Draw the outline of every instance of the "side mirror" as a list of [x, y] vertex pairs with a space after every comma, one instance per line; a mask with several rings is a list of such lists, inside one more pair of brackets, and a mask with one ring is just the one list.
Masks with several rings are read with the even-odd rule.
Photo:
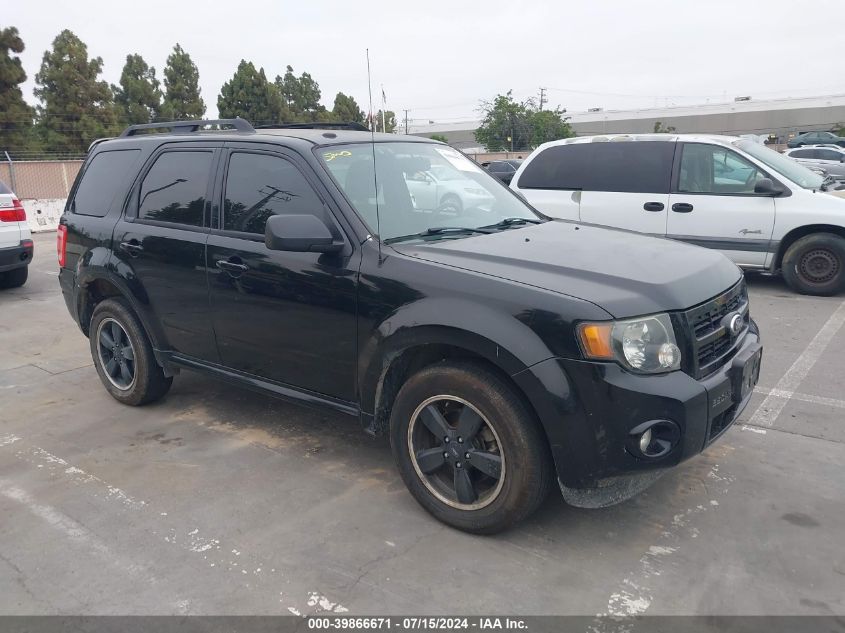
[[754, 189], [755, 194], [771, 196], [778, 196], [784, 192], [780, 187], [776, 186], [770, 178], [761, 178], [756, 181]]
[[845, 154], [843, 154], [840, 159], [841, 164], [842, 163], [845, 163]]
[[306, 214], [292, 215], [273, 215], [267, 221], [265, 231], [265, 244], [268, 249], [281, 251], [304, 252], [319, 252], [324, 253], [341, 251], [344, 245], [342, 241], [335, 242], [329, 227], [317, 216]]

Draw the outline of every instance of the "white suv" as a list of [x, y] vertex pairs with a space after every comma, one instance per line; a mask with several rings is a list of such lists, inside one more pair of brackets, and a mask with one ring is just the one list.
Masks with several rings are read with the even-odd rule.
[[27, 281], [28, 267], [33, 255], [33, 244], [24, 208], [12, 191], [2, 182], [0, 182], [0, 288], [19, 287]]
[[514, 177], [510, 187], [522, 194], [532, 205], [549, 216], [664, 236], [720, 250], [742, 268], [781, 271], [790, 287], [804, 294], [829, 295], [845, 289], [845, 199], [826, 193], [830, 181], [785, 156], [751, 140], [721, 136], [655, 134], [649, 135], [615, 135], [572, 138], [543, 144], [525, 160]]

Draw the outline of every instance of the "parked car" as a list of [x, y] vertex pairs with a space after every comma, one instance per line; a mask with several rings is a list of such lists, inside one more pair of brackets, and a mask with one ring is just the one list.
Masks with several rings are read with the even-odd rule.
[[786, 155], [807, 167], [814, 167], [822, 169], [828, 174], [837, 179], [845, 178], [845, 148], [838, 148], [834, 149], [829, 147], [813, 146], [790, 149], [785, 152]]
[[12, 288], [24, 285], [28, 277], [28, 266], [32, 259], [34, 249], [24, 207], [11, 189], [0, 180], [0, 288]]
[[845, 289], [845, 200], [832, 194], [833, 180], [809, 170], [788, 157], [750, 140], [731, 137], [687, 135], [619, 135], [566, 139], [542, 145], [526, 159], [510, 185], [541, 211], [554, 217], [631, 230], [670, 238], [720, 250], [743, 268], [782, 273], [788, 285], [797, 292], [816, 295], [833, 295]]
[[[699, 453], [724, 433], [746, 406], [758, 377], [762, 347], [740, 270], [720, 253], [632, 233], [548, 220], [458, 151], [420, 137], [337, 130], [260, 129], [239, 120], [211, 122], [232, 130], [202, 131], [206, 121], [131, 126], [119, 138], [94, 144], [77, 178], [58, 229], [59, 279], [67, 307], [89, 340], [94, 366], [106, 390], [122, 404], [141, 405], [165, 396], [177, 371], [189, 369], [304, 404], [354, 416], [371, 434], [388, 434], [401, 477], [416, 500], [439, 520], [466, 531], [491, 533], [505, 528], [534, 511], [556, 481], [568, 503], [589, 507], [608, 505], [636, 494], [667, 469]], [[489, 209], [470, 207], [435, 214], [414, 208], [405, 173], [445, 171], [472, 181], [495, 201]]]
[[840, 146], [845, 146], [845, 138], [826, 131], [819, 132], [809, 132], [798, 135], [787, 142], [788, 148], [795, 148], [807, 145], [828, 144], [834, 144]]
[[524, 160], [520, 159], [508, 159], [506, 160], [497, 160], [484, 164], [484, 165], [489, 172], [497, 178], [506, 184], [510, 184], [514, 174]]
[[464, 207], [477, 208], [490, 208], [495, 201], [494, 197], [485, 189], [459, 171], [449, 166], [441, 165], [431, 165], [429, 170], [405, 173], [406, 182], [415, 209], [427, 211], [446, 210], [450, 207], [454, 208], [455, 212], [460, 212]]

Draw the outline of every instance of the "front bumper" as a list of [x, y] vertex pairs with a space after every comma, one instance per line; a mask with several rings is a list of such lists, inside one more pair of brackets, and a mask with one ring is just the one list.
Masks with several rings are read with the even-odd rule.
[[32, 240], [27, 239], [22, 241], [16, 246], [5, 248], [0, 248], [0, 272], [3, 272], [23, 267], [28, 266], [32, 259], [34, 248]]
[[[567, 489], [586, 491], [607, 488], [615, 480], [624, 479], [622, 488], [633, 490], [632, 479], [653, 480], [655, 471], [664, 470], [700, 453], [728, 429], [747, 406], [759, 375], [759, 355], [762, 351], [758, 328], [752, 320], [744, 339], [727, 363], [705, 379], [698, 380], [680, 371], [651, 376], [633, 374], [614, 363], [602, 363], [568, 359], [551, 359], [541, 364], [553, 363], [556, 367], [532, 367], [535, 376], [563, 374], [569, 381], [564, 407], [558, 407], [559, 416], [554, 421], [540, 413], [552, 447], [559, 480], [566, 496]], [[676, 425], [679, 433], [670, 450], [659, 457], [646, 457], [632, 449], [631, 430], [653, 420], [667, 420]], [[743, 375], [745, 364], [750, 366]]]

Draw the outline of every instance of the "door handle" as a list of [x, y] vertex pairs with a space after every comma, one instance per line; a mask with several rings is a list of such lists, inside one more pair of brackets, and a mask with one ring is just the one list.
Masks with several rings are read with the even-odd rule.
[[136, 257], [144, 250], [143, 247], [137, 240], [134, 239], [129, 241], [123, 242], [120, 243], [120, 248], [126, 252], [132, 257]]
[[248, 270], [250, 268], [248, 266], [242, 263], [224, 260], [217, 260], [216, 265], [219, 269], [224, 270], [231, 273], [241, 273]]
[[658, 202], [646, 202], [643, 206], [644, 210], [652, 212], [656, 212], [663, 211], [665, 207], [664, 203]]
[[693, 211], [693, 205], [688, 203], [676, 203], [672, 205], [672, 211], [678, 213], [689, 213]]

